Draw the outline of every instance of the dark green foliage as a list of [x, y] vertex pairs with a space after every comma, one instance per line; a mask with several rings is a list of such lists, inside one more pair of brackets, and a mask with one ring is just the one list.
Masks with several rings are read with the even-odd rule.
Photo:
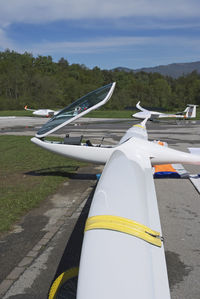
[[62, 57], [57, 63], [53, 61], [51, 56], [39, 56], [35, 58], [29, 53], [20, 54], [9, 50], [0, 53], [0, 110], [22, 110], [25, 104], [32, 108], [63, 108], [78, 98], [91, 91], [103, 85], [116, 81], [117, 83], [116, 89], [112, 98], [103, 109], [114, 109], [121, 110], [127, 107], [135, 107], [136, 103], [140, 100], [143, 106], [164, 108], [168, 110], [181, 109], [188, 103], [196, 104], [200, 104], [200, 74], [193, 72], [186, 76], [183, 76], [176, 79], [156, 73], [147, 73], [143, 71], [135, 73], [133, 72], [126, 72], [120, 69], [110, 70], [102, 70], [97, 67], [89, 70], [85, 65], [73, 64], [69, 65], [68, 61]]

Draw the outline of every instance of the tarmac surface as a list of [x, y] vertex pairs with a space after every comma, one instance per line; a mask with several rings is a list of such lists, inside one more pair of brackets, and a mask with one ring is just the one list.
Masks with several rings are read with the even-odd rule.
[[[47, 298], [49, 289], [54, 278], [67, 269], [73, 267], [78, 267], [83, 233], [83, 229], [96, 183], [96, 174], [101, 173], [103, 166], [90, 165], [79, 169], [78, 173], [71, 176], [55, 194], [45, 199], [39, 207], [31, 211], [16, 224], [13, 230], [0, 239], [0, 298], [5, 299], [42, 299]], [[165, 240], [165, 249], [171, 295], [171, 299], [200, 299], [200, 195], [188, 179], [155, 179], [155, 184], [163, 233]], [[116, 144], [124, 133], [136, 121], [130, 120], [103, 120], [81, 119], [73, 125], [69, 126], [67, 130], [62, 129], [58, 134], [63, 137], [67, 132], [72, 136], [82, 135], [93, 142]], [[148, 123], [147, 127], [150, 140], [161, 140], [167, 142], [171, 148], [187, 151], [187, 147], [200, 147], [200, 124], [196, 122], [181, 122], [177, 124], [172, 121], [160, 123]], [[0, 135], [10, 134], [33, 136], [46, 119], [28, 117], [4, 118], [0, 117]], [[199, 173], [199, 166], [184, 166], [190, 173]]]

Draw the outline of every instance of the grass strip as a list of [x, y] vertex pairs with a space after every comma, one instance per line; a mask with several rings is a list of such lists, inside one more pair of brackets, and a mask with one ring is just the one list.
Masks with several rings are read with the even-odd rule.
[[79, 166], [87, 165], [82, 162], [77, 162], [41, 149], [33, 144], [28, 136], [0, 136], [0, 218], [0, 232], [8, 231], [17, 220], [31, 209], [38, 206], [40, 202], [56, 191], [63, 182], [67, 180], [69, 174], [76, 171]]
[[[85, 117], [98, 118], [131, 118], [131, 116], [133, 113], [133, 111], [125, 110], [94, 110], [85, 116]], [[21, 116], [36, 117], [38, 116], [34, 116], [31, 111], [27, 111], [23, 110], [19, 111], [11, 110], [9, 111], [0, 111], [0, 116]]]
[[[87, 114], [83, 117], [96, 118], [132, 118], [132, 114], [133, 114], [140, 111], [136, 109], [132, 110], [96, 110], [92, 111], [88, 114]], [[38, 116], [34, 116], [31, 111], [27, 111], [23, 110], [19, 111], [9, 110], [11, 111], [0, 111], [0, 117], [5, 116], [19, 116], [36, 117]], [[200, 109], [197, 108], [197, 117], [194, 119], [199, 120], [200, 118]], [[174, 111], [165, 111], [165, 113], [169, 114], [173, 114], [176, 112]]]

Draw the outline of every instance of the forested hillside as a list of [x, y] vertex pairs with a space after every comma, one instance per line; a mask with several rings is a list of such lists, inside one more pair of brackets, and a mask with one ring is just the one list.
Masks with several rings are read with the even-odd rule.
[[196, 72], [200, 73], [200, 61], [196, 61], [198, 62], [184, 63], [176, 63], [165, 65], [156, 66], [156, 67], [143, 68], [135, 71], [141, 71], [153, 73], [157, 72], [165, 76], [170, 76], [174, 78], [177, 78], [183, 75], [188, 75], [188, 74], [193, 72], [194, 71], [198, 71]]
[[185, 76], [195, 71], [200, 74], [200, 61], [195, 61], [197, 62], [185, 63], [174, 63], [166, 65], [161, 65], [153, 67], [142, 68], [138, 69], [131, 69], [122, 67], [118, 67], [113, 70], [118, 70], [123, 71], [137, 73], [137, 72], [156, 73], [162, 74], [164, 76], [170, 76], [173, 78], [178, 78], [181, 76]]
[[163, 76], [157, 73], [151, 73], [139, 72], [135, 74], [117, 70], [114, 71], [102, 70], [97, 67], [89, 70], [85, 65], [73, 64], [69, 65], [68, 61], [62, 57], [57, 63], [54, 63], [51, 56], [42, 56], [34, 57], [28, 53], [21, 54], [7, 50], [0, 53], [0, 110], [22, 110], [25, 104], [33, 108], [61, 108], [67, 105], [84, 94], [110, 82], [116, 81], [117, 85], [113, 96], [104, 109], [123, 109], [127, 107], [133, 107], [140, 99], [142, 106], [155, 107], [161, 107], [169, 110], [183, 108], [187, 103], [200, 104], [200, 74], [194, 72], [188, 75], [175, 79]]

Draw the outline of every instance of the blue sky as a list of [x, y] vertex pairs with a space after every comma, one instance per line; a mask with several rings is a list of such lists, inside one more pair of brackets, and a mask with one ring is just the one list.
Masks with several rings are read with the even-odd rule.
[[0, 52], [7, 48], [22, 53], [26, 51], [35, 55], [51, 55], [54, 61], [58, 61], [62, 57], [68, 60], [70, 64], [75, 63], [84, 64], [90, 68], [97, 66], [103, 69], [111, 69], [120, 66], [134, 69], [167, 64], [177, 62], [191, 62], [200, 60], [200, 0], [101, 0], [10, 0], [0, 0]]

